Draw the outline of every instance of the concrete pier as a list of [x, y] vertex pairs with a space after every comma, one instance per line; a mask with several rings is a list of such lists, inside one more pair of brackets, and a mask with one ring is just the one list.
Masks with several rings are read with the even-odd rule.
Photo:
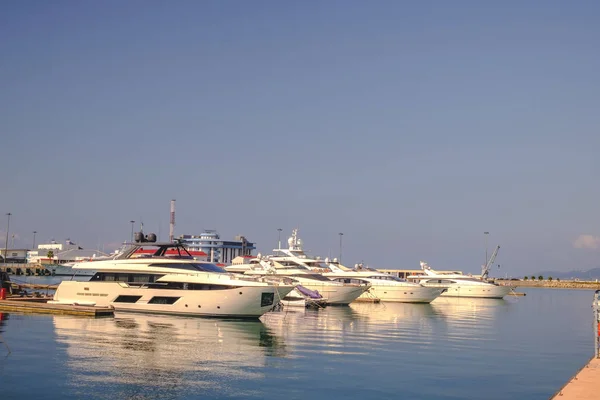
[[600, 397], [600, 358], [593, 357], [588, 364], [581, 369], [575, 376], [556, 393], [551, 399], [570, 400], [598, 400]]
[[0, 264], [0, 272], [5, 272], [10, 275], [36, 276], [48, 276], [52, 275], [52, 271], [48, 267], [47, 265], [37, 264], [18, 264]]

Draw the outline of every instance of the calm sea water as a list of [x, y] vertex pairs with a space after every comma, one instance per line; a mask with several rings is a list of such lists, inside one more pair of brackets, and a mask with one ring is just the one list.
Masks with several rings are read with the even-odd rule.
[[428, 305], [383, 303], [379, 304], [358, 303], [345, 307], [330, 307], [320, 310], [287, 310], [267, 314], [258, 321], [239, 321], [116, 313], [115, 318], [93, 319], [82, 317], [4, 314], [0, 323], [0, 345], [0, 396], [2, 400], [16, 398], [57, 399], [190, 399], [195, 398], [324, 399], [547, 399], [593, 356], [592, 291], [524, 289], [528, 296], [504, 300], [440, 298]]

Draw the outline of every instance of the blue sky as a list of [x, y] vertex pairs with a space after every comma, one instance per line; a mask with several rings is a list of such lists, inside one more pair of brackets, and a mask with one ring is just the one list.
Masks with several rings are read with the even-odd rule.
[[[37, 243], [70, 238], [88, 248], [108, 248], [130, 237], [130, 220], [143, 221], [146, 229], [168, 237], [169, 200], [177, 199], [177, 236], [216, 228], [225, 238], [244, 233], [264, 254], [277, 245], [277, 227], [287, 236], [297, 226], [308, 250], [323, 256], [339, 254], [339, 232], [343, 232], [343, 260], [350, 263], [363, 261], [378, 268], [418, 268], [421, 259], [435, 268], [477, 272], [485, 256], [484, 230], [490, 232], [488, 246], [502, 245], [494, 275], [518, 276], [543, 270], [586, 269], [599, 266], [600, 238], [599, 132], [600, 4], [592, 1], [418, 2], [388, 1], [129, 1], [92, 2], [58, 1], [3, 2], [0, 7], [0, 124], [2, 135], [0, 212], [10, 212], [16, 247], [31, 247], [34, 229]], [[6, 216], [0, 221], [1, 236], [6, 232]]]

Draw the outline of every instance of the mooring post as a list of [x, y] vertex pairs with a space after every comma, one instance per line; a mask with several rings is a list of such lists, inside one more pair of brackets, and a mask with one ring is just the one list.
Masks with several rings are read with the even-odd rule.
[[595, 354], [595, 358], [600, 358], [600, 309], [599, 311], [600, 305], [599, 303], [600, 299], [600, 290], [596, 290], [594, 296], [593, 308], [594, 318], [594, 332]]

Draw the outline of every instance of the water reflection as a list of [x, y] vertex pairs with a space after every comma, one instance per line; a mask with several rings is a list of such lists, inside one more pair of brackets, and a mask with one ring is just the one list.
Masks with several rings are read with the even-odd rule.
[[219, 320], [124, 313], [116, 313], [115, 319], [90, 319], [55, 316], [53, 320], [57, 341], [66, 345], [67, 365], [70, 370], [71, 384], [77, 386], [93, 385], [94, 381], [101, 382], [111, 381], [122, 384], [147, 385], [166, 388], [179, 383], [209, 389], [228, 390], [231, 380], [255, 379], [264, 377], [262, 372], [269, 356], [281, 357], [286, 355], [287, 349], [282, 339], [260, 321]]
[[434, 305], [445, 315], [446, 323], [445, 329], [442, 333], [446, 336], [450, 345], [459, 348], [474, 348], [487, 345], [483, 342], [494, 340], [500, 321], [499, 314], [508, 310], [515, 303], [511, 300], [478, 298], [454, 298], [450, 297], [446, 298], [441, 297], [435, 300]]

